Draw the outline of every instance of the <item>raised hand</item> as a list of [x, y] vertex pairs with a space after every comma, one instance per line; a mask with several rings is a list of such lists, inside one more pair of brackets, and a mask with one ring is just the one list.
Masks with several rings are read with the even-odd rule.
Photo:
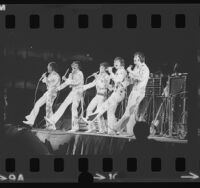
[[127, 69], [128, 72], [131, 72], [132, 70], [133, 65], [130, 65]]
[[98, 75], [99, 74], [95, 73], [93, 75], [95, 78], [96, 79]]
[[112, 73], [112, 68], [114, 67], [108, 67], [108, 69], [107, 69], [109, 73]]
[[68, 79], [64, 76], [62, 76], [62, 80], [66, 81]]

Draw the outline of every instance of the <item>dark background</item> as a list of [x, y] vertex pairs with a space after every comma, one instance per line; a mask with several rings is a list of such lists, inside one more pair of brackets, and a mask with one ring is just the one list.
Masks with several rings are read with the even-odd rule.
[[[7, 5], [5, 12], [1, 12], [0, 21], [0, 29], [1, 42], [0, 46], [1, 66], [1, 72], [3, 87], [8, 88], [8, 110], [9, 118], [11, 122], [20, 124], [24, 117], [31, 109], [33, 105], [34, 95], [36, 84], [42, 73], [46, 72], [46, 67], [49, 61], [56, 61], [59, 66], [59, 74], [63, 75], [74, 59], [79, 59], [85, 78], [94, 72], [98, 71], [99, 63], [103, 61], [108, 61], [112, 66], [114, 57], [119, 56], [125, 58], [126, 67], [132, 63], [134, 52], [141, 51], [145, 54], [146, 62], [152, 73], [161, 70], [165, 75], [172, 73], [174, 64], [179, 63], [180, 67], [179, 71], [189, 73], [190, 77], [189, 88], [190, 106], [191, 114], [194, 118], [197, 111], [197, 81], [199, 81], [199, 77], [197, 73], [199, 69], [199, 63], [197, 63], [197, 53], [199, 36], [198, 31], [199, 27], [198, 6], [168, 5], [160, 7], [159, 5], [114, 5], [102, 5], [34, 5], [30, 6], [24, 5]], [[175, 28], [175, 14], [183, 14], [188, 10], [186, 18], [186, 28]], [[40, 15], [40, 29], [30, 29], [29, 24], [29, 17], [32, 13]], [[102, 14], [113, 14], [113, 27], [109, 29], [102, 28]], [[5, 29], [5, 14], [15, 14], [16, 26], [14, 29]], [[65, 16], [64, 25], [64, 29], [54, 29], [53, 17], [57, 14], [61, 14]], [[89, 17], [89, 27], [85, 29], [78, 28], [78, 14], [87, 14]], [[126, 18], [127, 14], [137, 14], [137, 28], [126, 28]], [[151, 28], [151, 14], [160, 14], [162, 18], [161, 28]], [[62, 101], [69, 89], [67, 89], [61, 92], [57, 101], [58, 103]], [[45, 86], [41, 84], [36, 98], [39, 98], [45, 90]], [[196, 134], [197, 125], [193, 125], [189, 127]], [[93, 96], [92, 92], [85, 97], [89, 100], [88, 96]], [[39, 119], [42, 120], [43, 113]]]
[[[189, 161], [187, 165], [187, 170], [195, 169], [199, 171], [199, 146], [197, 143], [197, 130], [199, 127], [198, 117], [199, 113], [198, 103], [200, 102], [197, 97], [198, 85], [200, 88], [200, 80], [199, 76], [200, 64], [197, 59], [198, 49], [200, 49], [199, 22], [199, 13], [200, 7], [196, 5], [117, 5], [115, 7], [107, 5], [90, 6], [54, 5], [35, 5], [28, 6], [20, 5], [16, 6], [8, 4], [6, 12], [0, 12], [0, 38], [1, 80], [1, 96], [3, 96], [3, 87], [8, 88], [8, 96], [9, 108], [12, 112], [11, 120], [15, 123], [20, 123], [23, 119], [24, 115], [30, 110], [33, 104], [34, 90], [38, 79], [42, 73], [46, 71], [46, 66], [49, 61], [54, 60], [59, 64], [59, 73], [62, 75], [71, 62], [70, 58], [78, 54], [84, 55], [89, 54], [94, 59], [91, 61], [82, 61], [82, 69], [85, 76], [97, 71], [100, 61], [107, 61], [112, 64], [115, 56], [122, 56], [126, 62], [126, 67], [132, 63], [133, 53], [136, 51], [143, 51], [146, 57], [146, 62], [152, 72], [155, 72], [158, 67], [162, 67], [164, 73], [170, 73], [175, 62], [181, 63], [182, 72], [190, 73], [189, 88], [189, 144], [181, 147], [181, 152], [176, 151], [177, 146], [170, 152], [164, 152], [163, 155], [167, 160], [166, 166], [170, 167], [164, 177], [171, 177], [166, 180], [173, 179], [180, 181], [180, 175], [187, 174], [186, 172], [181, 172], [173, 173], [175, 157], [188, 157]], [[45, 177], [43, 181], [52, 176], [51, 181], [63, 177], [63, 181], [66, 181], [66, 174], [52, 173], [51, 158], [44, 157], [40, 157], [40, 161], [42, 165], [39, 173], [30, 173], [28, 168], [29, 160], [24, 160], [23, 152], [18, 159], [18, 172], [23, 172], [26, 177], [26, 181], [34, 181]], [[23, 50], [43, 53], [47, 52], [55, 54], [62, 53], [69, 60], [63, 61], [55, 56], [47, 59], [31, 57], [22, 58], [20, 55], [16, 55], [19, 49]], [[66, 170], [69, 181], [77, 180], [78, 170], [78, 157], [66, 158]], [[101, 17], [103, 13], [114, 15], [114, 27], [111, 29], [102, 29]], [[132, 14], [137, 14], [138, 18], [138, 27], [135, 29], [127, 29], [125, 22], [127, 13]], [[30, 14], [40, 14], [41, 20], [40, 29], [30, 30], [28, 22]], [[53, 29], [53, 14], [61, 14], [65, 15], [65, 29]], [[162, 14], [162, 27], [159, 29], [152, 29], [150, 25], [150, 17], [152, 13], [158, 14]], [[180, 29], [175, 29], [174, 17], [176, 13], [186, 14], [186, 28]], [[78, 29], [77, 18], [78, 14], [87, 14], [90, 16], [88, 29]], [[5, 14], [16, 14], [16, 29], [5, 29]], [[94, 165], [94, 174], [97, 169], [102, 169], [100, 158], [95, 157], [90, 159], [90, 171]], [[149, 170], [139, 172], [140, 178], [146, 175], [153, 176], [155, 180], [161, 177], [157, 173], [153, 173]], [[125, 163], [121, 157], [113, 159], [116, 164], [125, 170]], [[37, 98], [44, 92], [44, 87], [40, 87]], [[0, 159], [1, 167], [5, 166], [4, 161]], [[146, 154], [145, 161], [151, 157]], [[125, 180], [133, 181], [131, 173], [131, 178]], [[150, 179], [139, 179], [143, 181], [147, 181]], [[2, 112], [4, 106], [0, 105]], [[60, 99], [66, 95], [63, 93]], [[42, 174], [45, 170], [49, 172]], [[13, 51], [13, 55], [8, 52]], [[127, 178], [127, 172], [124, 177]]]

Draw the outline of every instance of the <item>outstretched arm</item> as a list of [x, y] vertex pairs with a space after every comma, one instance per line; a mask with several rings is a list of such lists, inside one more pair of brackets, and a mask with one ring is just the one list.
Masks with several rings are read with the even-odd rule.
[[66, 81], [59, 86], [58, 87], [57, 89], [60, 91], [61, 90], [68, 86], [70, 83], [69, 79], [66, 80]]
[[85, 91], [95, 86], [96, 84], [96, 78], [94, 81], [83, 86], [83, 90]]

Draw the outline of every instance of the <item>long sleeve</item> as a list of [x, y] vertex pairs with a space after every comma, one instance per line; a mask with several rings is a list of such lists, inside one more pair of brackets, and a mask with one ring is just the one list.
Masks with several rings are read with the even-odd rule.
[[108, 88], [109, 88], [110, 78], [111, 77], [107, 75], [105, 79], [105, 87]]
[[131, 74], [129, 74], [131, 78], [135, 79], [139, 81], [147, 80], [149, 77], [149, 69], [145, 66], [141, 67], [141, 68], [138, 72], [134, 70], [129, 73]]
[[68, 79], [58, 87], [58, 90], [61, 90], [68, 86], [70, 83], [69, 79]]
[[72, 75], [72, 78], [70, 80], [70, 85], [75, 86], [82, 85], [84, 82], [84, 77], [82, 72], [80, 70], [75, 76], [74, 74], [74, 78]]
[[122, 69], [122, 70], [117, 71], [116, 74], [111, 73], [110, 78], [111, 76], [111, 78], [115, 83], [122, 82], [125, 78], [127, 74], [125, 70]]
[[83, 86], [83, 90], [85, 91], [95, 86], [96, 86], [96, 78], [94, 81], [87, 84]]
[[134, 88], [136, 89], [140, 89], [145, 90], [149, 77], [149, 69], [145, 64], [140, 67], [135, 68], [132, 72], [131, 71], [129, 75], [133, 80], [134, 84]]

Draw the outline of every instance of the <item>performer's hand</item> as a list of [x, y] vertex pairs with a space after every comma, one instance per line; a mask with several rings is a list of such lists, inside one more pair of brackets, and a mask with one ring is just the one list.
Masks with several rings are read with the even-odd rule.
[[113, 90], [113, 87], [110, 83], [108, 86], [108, 90], [111, 91]]
[[64, 76], [62, 76], [62, 80], [66, 81], [68, 79]]
[[95, 73], [93, 75], [95, 78], [96, 79], [98, 75], [99, 74]]
[[60, 86], [59, 86], [55, 89], [58, 91], [60, 91]]
[[112, 73], [112, 67], [108, 67], [108, 69], [107, 69], [109, 73]]
[[45, 78], [46, 77], [46, 73], [47, 72], [43, 73], [42, 78]]
[[128, 73], [129, 72], [133, 71], [131, 70], [133, 66], [131, 64], [127, 69]]
[[43, 83], [46, 83], [47, 76], [46, 78], [45, 76], [42, 80]]

